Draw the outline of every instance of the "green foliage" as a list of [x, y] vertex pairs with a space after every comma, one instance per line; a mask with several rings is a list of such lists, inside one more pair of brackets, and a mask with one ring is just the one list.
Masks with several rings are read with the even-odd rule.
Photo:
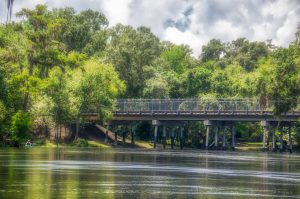
[[187, 69], [191, 67], [191, 49], [187, 46], [181, 46], [173, 45], [170, 47], [163, 51], [160, 57], [164, 61], [166, 69], [168, 70], [172, 70], [179, 74], [180, 74], [186, 71]]
[[279, 115], [286, 113], [297, 105], [298, 100], [300, 92], [299, 65], [296, 65], [295, 61], [295, 57], [300, 55], [295, 53], [296, 49], [291, 47], [288, 49], [283, 49], [281, 48], [276, 51], [273, 55], [274, 62], [275, 66], [274, 71], [274, 75], [272, 79], [271, 90], [271, 95], [273, 100], [275, 100], [274, 109], [274, 114]]
[[86, 139], [82, 139], [80, 138], [76, 140], [71, 144], [71, 146], [84, 147], [88, 147], [89, 145], [88, 141]]
[[101, 120], [105, 120], [111, 118], [111, 112], [114, 106], [115, 100], [118, 95], [125, 90], [124, 82], [120, 80], [113, 66], [109, 64], [105, 64], [100, 60], [93, 59], [88, 61], [83, 65], [82, 69], [78, 69], [73, 75], [72, 84], [75, 88], [74, 92], [79, 98], [79, 110], [82, 112], [87, 112], [92, 110], [98, 112]]
[[214, 60], [216, 61], [220, 59], [223, 52], [224, 54], [225, 50], [225, 47], [223, 43], [219, 40], [215, 39], [213, 39], [209, 41], [208, 44], [203, 46], [202, 49], [201, 59], [205, 62], [210, 60]]
[[160, 45], [159, 40], [149, 29], [145, 27], [141, 27], [134, 29], [130, 26], [125, 26], [118, 24], [110, 30], [110, 37], [109, 44], [107, 48], [107, 57], [109, 61], [113, 64], [118, 72], [121, 79], [125, 81], [127, 89], [123, 96], [125, 96], [128, 98], [141, 97], [143, 92], [143, 88], [145, 87], [146, 81], [151, 75], [147, 71], [147, 69], [160, 54]]
[[91, 10], [87, 10], [83, 11], [78, 14], [75, 13], [74, 9], [70, 8], [66, 8], [62, 9], [54, 10], [53, 15], [59, 15], [62, 19], [66, 19], [63, 26], [64, 31], [60, 34], [60, 40], [67, 45], [67, 51], [75, 51], [88, 54], [89, 55], [93, 55], [98, 52], [104, 50], [106, 45], [107, 35], [108, 20], [103, 14], [96, 11]]
[[11, 137], [13, 141], [20, 142], [24, 141], [29, 138], [31, 137], [31, 119], [29, 114], [21, 111], [18, 112], [12, 116], [11, 127], [12, 136]]

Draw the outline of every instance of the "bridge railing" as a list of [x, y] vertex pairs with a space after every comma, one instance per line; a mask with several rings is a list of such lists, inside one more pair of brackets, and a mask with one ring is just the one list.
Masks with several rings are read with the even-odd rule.
[[117, 101], [115, 112], [119, 112], [178, 112], [192, 111], [193, 112], [211, 112], [209, 111], [218, 112], [237, 112], [235, 111], [244, 112], [258, 112], [273, 111], [273, 105], [272, 101], [267, 103], [263, 105], [256, 99], [206, 99], [202, 100], [190, 99], [126, 99], [121, 100]]

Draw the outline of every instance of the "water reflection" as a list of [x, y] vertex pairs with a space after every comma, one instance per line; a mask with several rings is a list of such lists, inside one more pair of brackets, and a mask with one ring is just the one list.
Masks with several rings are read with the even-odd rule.
[[0, 198], [121, 198], [225, 198], [255, 198], [268, 197], [272, 198], [283, 197], [300, 198], [300, 155], [290, 155], [286, 154], [250, 153], [185, 151], [184, 152], [172, 151], [112, 150], [87, 149], [83, 150], [67, 149], [32, 149], [27, 150], [5, 149], [0, 150]]

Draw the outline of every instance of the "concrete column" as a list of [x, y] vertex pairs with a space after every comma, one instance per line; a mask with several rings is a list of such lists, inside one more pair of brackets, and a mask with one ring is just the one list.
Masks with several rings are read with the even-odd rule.
[[183, 137], [184, 139], [183, 132], [184, 134], [184, 129], [185, 128], [181, 127], [180, 132], [180, 148], [182, 151], [183, 147]]
[[158, 127], [159, 126], [155, 125], [154, 138], [154, 148], [156, 148], [157, 136]]
[[223, 143], [223, 148], [227, 147], [226, 146], [226, 127], [223, 127], [223, 141], [222, 145]]
[[135, 143], [135, 133], [133, 128], [131, 128], [131, 144], [134, 145]]
[[283, 127], [280, 127], [280, 152], [283, 152]]
[[235, 129], [233, 125], [231, 128], [232, 144], [232, 148], [234, 151], [235, 147]]
[[115, 133], [115, 145], [117, 145], [117, 141], [119, 140], [117, 140], [118, 132], [117, 131], [113, 132]]
[[263, 149], [266, 149], [266, 137], [268, 134], [268, 130], [269, 132], [268, 126], [264, 126], [263, 129], [264, 129], [263, 136]]
[[206, 136], [205, 149], [207, 150], [208, 149], [209, 141], [210, 127], [212, 126], [207, 125], [206, 128]]
[[291, 127], [290, 125], [288, 130], [289, 136], [289, 150], [291, 154], [292, 152], [292, 140], [291, 131]]
[[167, 148], [166, 147], [166, 126], [163, 126], [163, 149]]
[[215, 127], [215, 137], [214, 141], [215, 139], [214, 144], [215, 148], [219, 147], [218, 146], [218, 133], [219, 127]]
[[272, 151], [275, 152], [276, 150], [276, 139], [275, 134], [276, 130], [273, 130], [272, 135]]
[[174, 127], [172, 127], [171, 132], [171, 149], [174, 149], [174, 139], [175, 135], [174, 134], [174, 129], [175, 131]]

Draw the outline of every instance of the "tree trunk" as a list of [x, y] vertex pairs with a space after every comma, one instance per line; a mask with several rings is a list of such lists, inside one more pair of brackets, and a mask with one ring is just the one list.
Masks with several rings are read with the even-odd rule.
[[[26, 88], [25, 95], [23, 103], [23, 112], [27, 112], [28, 111], [29, 97], [30, 99], [29, 92], [29, 87], [27, 84]], [[31, 53], [28, 58], [29, 60], [29, 77], [31, 77], [33, 72], [33, 56]]]

